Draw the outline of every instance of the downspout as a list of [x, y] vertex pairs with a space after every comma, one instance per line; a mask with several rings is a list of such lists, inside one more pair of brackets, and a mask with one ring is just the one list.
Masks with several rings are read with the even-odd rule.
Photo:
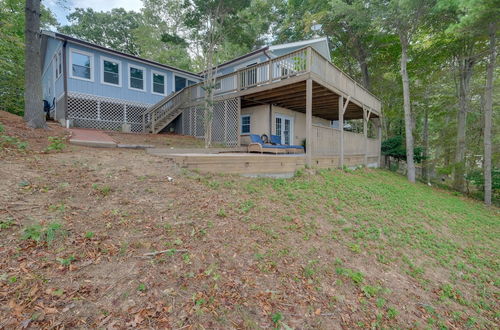
[[64, 118], [66, 122], [66, 128], [69, 128], [68, 111], [68, 104], [67, 83], [67, 58], [66, 49], [67, 41], [66, 39], [63, 43], [63, 83], [64, 103]]

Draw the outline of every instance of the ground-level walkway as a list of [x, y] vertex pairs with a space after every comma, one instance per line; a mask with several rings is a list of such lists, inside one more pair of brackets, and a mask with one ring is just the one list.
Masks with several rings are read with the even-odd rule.
[[112, 148], [117, 146], [117, 142], [102, 130], [89, 129], [77, 128], [71, 128], [70, 131], [71, 135], [69, 140], [70, 144], [80, 145], [84, 146], [95, 147], [110, 147]]

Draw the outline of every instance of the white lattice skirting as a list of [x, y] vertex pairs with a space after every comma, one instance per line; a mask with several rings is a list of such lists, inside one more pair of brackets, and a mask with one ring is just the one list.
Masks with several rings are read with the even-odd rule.
[[[220, 101], [215, 103], [212, 124], [212, 143], [215, 143], [230, 147], [238, 146], [239, 128], [239, 99], [237, 98]], [[185, 108], [182, 113], [182, 134], [203, 138], [204, 136], [204, 110], [202, 105]]]
[[142, 132], [142, 113], [151, 105], [147, 104], [133, 102], [112, 98], [103, 97], [92, 95], [72, 92], [68, 94], [68, 119], [73, 121], [73, 126], [78, 127], [91, 128], [107, 130], [121, 130], [123, 124], [130, 124], [132, 132]]

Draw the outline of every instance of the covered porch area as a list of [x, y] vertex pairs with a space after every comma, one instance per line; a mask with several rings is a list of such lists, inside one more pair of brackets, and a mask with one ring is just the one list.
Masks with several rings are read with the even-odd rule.
[[[380, 112], [369, 105], [364, 104], [351, 95], [344, 93], [318, 78], [311, 75], [305, 79], [288, 84], [269, 89], [256, 90], [252, 93], [245, 93], [241, 97], [241, 105], [242, 123], [248, 122], [252, 134], [280, 135], [284, 144], [301, 144], [305, 141], [305, 165], [319, 167], [337, 167], [361, 165], [376, 167], [380, 165], [380, 139], [381, 133]], [[244, 145], [245, 136], [241, 138]]]

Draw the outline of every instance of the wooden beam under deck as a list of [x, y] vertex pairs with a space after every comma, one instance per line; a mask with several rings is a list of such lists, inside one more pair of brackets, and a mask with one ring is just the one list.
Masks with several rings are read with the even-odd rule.
[[[262, 104], [272, 104], [300, 112], [306, 113], [306, 81], [301, 80], [299, 75], [294, 81], [285, 80], [265, 86], [261, 86], [251, 89], [245, 91], [245, 95], [242, 96], [242, 107], [247, 107]], [[325, 86], [324, 82], [318, 83], [313, 78], [312, 95], [312, 111], [313, 115], [329, 120], [339, 120], [339, 97], [341, 96]], [[344, 114], [344, 120], [353, 119], [363, 119], [363, 108], [356, 103], [352, 101], [348, 103], [346, 111]], [[249, 93], [252, 89], [255, 93]], [[289, 84], [284, 83], [289, 82]]]

